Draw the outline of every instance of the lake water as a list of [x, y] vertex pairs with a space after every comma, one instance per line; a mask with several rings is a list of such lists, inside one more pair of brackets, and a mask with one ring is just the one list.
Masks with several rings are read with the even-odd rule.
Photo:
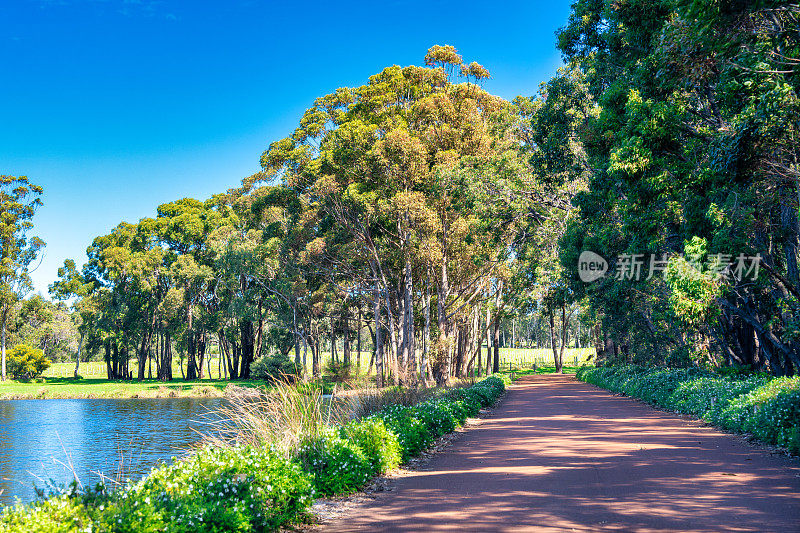
[[204, 430], [211, 413], [223, 400], [219, 398], [166, 398], [162, 399], [85, 399], [63, 400], [0, 400], [0, 506], [8, 505], [19, 498], [26, 502], [35, 499], [34, 483], [37, 487], [45, 486], [44, 480], [52, 480], [63, 485], [74, 479], [71, 469], [64, 464], [71, 464], [83, 484], [93, 484], [100, 480], [97, 471], [114, 479], [121, 470], [125, 477], [138, 478], [160, 462], [185, 454], [187, 449], [200, 438], [196, 430]]

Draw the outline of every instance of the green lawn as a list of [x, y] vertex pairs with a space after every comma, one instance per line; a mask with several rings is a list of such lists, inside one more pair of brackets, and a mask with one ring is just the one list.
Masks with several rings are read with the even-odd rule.
[[246, 380], [229, 381], [209, 380], [200, 380], [188, 382], [178, 379], [166, 383], [155, 380], [135, 381], [110, 381], [104, 378], [42, 378], [41, 382], [31, 382], [27, 383], [10, 381], [0, 382], [0, 399], [55, 398], [126, 398], [149, 397], [208, 397], [221, 396], [225, 387], [232, 383], [238, 386], [250, 387], [263, 386], [264, 381]]

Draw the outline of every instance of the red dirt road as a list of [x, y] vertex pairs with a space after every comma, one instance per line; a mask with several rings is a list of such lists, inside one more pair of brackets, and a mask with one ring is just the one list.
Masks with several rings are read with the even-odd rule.
[[651, 408], [631, 399], [617, 396], [566, 376], [536, 376], [509, 388], [507, 395], [494, 412], [419, 470], [398, 478], [393, 490], [359, 506], [324, 527], [325, 531], [510, 531], [597, 531], [800, 532], [800, 462], [749, 445], [742, 439]]

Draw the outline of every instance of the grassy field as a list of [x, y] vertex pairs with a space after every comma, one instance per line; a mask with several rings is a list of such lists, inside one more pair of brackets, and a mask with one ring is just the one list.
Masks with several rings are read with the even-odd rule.
[[[537, 368], [548, 367], [554, 367], [552, 350], [548, 349], [500, 349], [500, 363], [501, 371], [531, 369], [535, 364]], [[595, 353], [594, 348], [567, 348], [564, 353], [563, 360], [564, 367], [577, 368], [585, 364], [589, 364]]]
[[155, 380], [133, 381], [110, 381], [104, 378], [44, 378], [39, 382], [0, 382], [0, 399], [44, 399], [67, 398], [147, 398], [170, 397], [209, 397], [222, 396], [224, 388], [231, 384], [247, 387], [264, 386], [264, 381], [246, 380], [229, 381], [209, 380], [198, 380], [189, 382], [179, 379], [166, 383]]
[[[132, 381], [108, 381], [104, 362], [81, 363], [80, 370], [81, 379], [72, 378], [74, 367], [72, 362], [54, 363], [38, 382], [23, 383], [10, 381], [0, 383], [0, 399], [51, 398], [126, 398], [149, 397], [173, 397], [177, 396], [198, 397], [221, 396], [224, 388], [230, 384], [250, 387], [263, 386], [265, 382], [258, 380], [238, 380], [233, 382], [219, 378], [217, 359], [212, 357], [210, 380], [208, 374], [208, 366], [204, 365], [206, 372], [205, 379], [188, 382], [181, 378], [181, 371], [178, 360], [174, 361], [172, 382], [164, 383], [156, 380]], [[551, 351], [547, 349], [515, 349], [501, 348], [500, 353], [500, 372], [522, 375], [532, 372], [535, 363], [537, 373], [545, 373], [554, 371]], [[574, 373], [577, 368], [588, 361], [594, 353], [594, 349], [567, 349], [564, 356], [564, 371]], [[367, 374], [370, 357], [369, 352], [362, 352], [360, 375]], [[322, 352], [323, 370], [330, 359], [330, 353]], [[136, 375], [136, 362], [131, 360], [131, 371]], [[310, 360], [306, 373], [310, 374]], [[353, 363], [357, 359], [353, 354]]]

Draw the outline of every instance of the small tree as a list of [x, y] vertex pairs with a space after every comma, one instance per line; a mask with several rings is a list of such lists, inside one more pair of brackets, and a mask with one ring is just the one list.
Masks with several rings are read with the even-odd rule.
[[24, 344], [20, 344], [11, 349], [8, 353], [8, 371], [14, 379], [32, 379], [40, 376], [51, 365], [51, 361], [46, 359], [42, 350]]
[[6, 380], [6, 345], [7, 323], [12, 306], [31, 290], [31, 282], [28, 269], [45, 243], [37, 237], [28, 237], [28, 232], [33, 226], [31, 220], [36, 210], [42, 203], [40, 197], [43, 191], [41, 187], [30, 183], [25, 176], [19, 177], [0, 175], [0, 244], [0, 325], [2, 329], [0, 337], [0, 350], [2, 354], [2, 368], [0, 378]]

